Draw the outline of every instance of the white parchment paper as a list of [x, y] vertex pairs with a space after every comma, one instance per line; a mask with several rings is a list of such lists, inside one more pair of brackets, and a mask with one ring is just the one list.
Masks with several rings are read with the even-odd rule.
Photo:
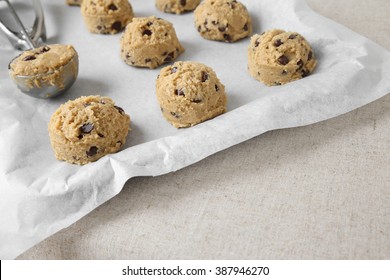
[[[104, 202], [118, 194], [127, 180], [135, 176], [155, 176], [177, 170], [194, 163], [210, 155], [270, 130], [312, 124], [353, 110], [385, 95], [390, 92], [390, 53], [376, 44], [340, 25], [313, 12], [303, 0], [242, 0], [249, 10], [253, 19], [255, 33], [276, 28], [299, 32], [311, 43], [319, 63], [315, 73], [304, 79], [282, 86], [268, 88], [251, 78], [247, 72], [247, 49], [249, 38], [233, 44], [208, 41], [201, 38], [194, 27], [192, 13], [178, 16], [165, 14], [157, 11], [152, 0], [147, 1], [135, 0], [131, 1], [136, 16], [156, 15], [172, 22], [186, 51], [179, 59], [203, 62], [213, 68], [226, 88], [228, 96], [228, 113], [191, 128], [178, 130], [169, 125], [162, 117], [155, 95], [155, 80], [160, 70], [139, 69], [128, 66], [120, 59], [119, 50], [120, 35], [95, 35], [88, 32], [83, 24], [79, 7], [67, 7], [64, 1], [51, 1], [43, 0], [49, 39], [49, 43], [73, 44], [80, 55], [80, 74], [75, 84], [65, 95], [53, 100], [37, 100], [21, 94], [8, 76], [7, 65], [18, 52], [11, 49], [4, 38], [0, 38], [0, 259], [14, 258], [32, 246], [61, 229], [70, 225]], [[105, 157], [96, 162], [80, 167], [57, 161], [50, 147], [47, 126], [52, 113], [67, 100], [90, 94], [108, 95], [132, 117], [132, 129], [125, 148], [119, 153]]]

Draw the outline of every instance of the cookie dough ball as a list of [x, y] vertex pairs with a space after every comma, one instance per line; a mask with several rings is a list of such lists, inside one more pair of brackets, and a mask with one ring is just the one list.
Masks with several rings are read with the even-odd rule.
[[176, 128], [181, 128], [193, 126], [206, 120], [211, 119], [225, 112], [227, 99], [224, 86], [219, 80], [215, 72], [209, 67], [200, 63], [192, 62], [175, 62], [172, 66], [168, 66], [162, 69], [156, 81], [156, 92], [158, 101], [160, 105], [163, 116]]
[[[43, 98], [47, 98], [53, 96], [51, 92], [54, 87], [58, 90], [64, 90], [70, 87], [76, 79], [78, 75], [78, 55], [73, 46], [67, 45], [53, 44], [31, 49], [24, 52], [12, 61], [9, 65], [9, 73], [11, 77], [22, 91], [34, 97]], [[38, 91], [40, 95], [36, 95]]]
[[292, 81], [300, 79], [309, 75], [315, 68], [317, 63], [312, 48], [302, 35], [295, 32], [286, 32], [282, 30], [271, 30], [260, 35], [257, 34], [251, 37], [251, 42], [248, 48], [248, 68], [251, 76], [269, 86], [285, 84]]
[[80, 6], [82, 1], [83, 0], [66, 0], [66, 2], [68, 5], [75, 6]]
[[156, 7], [161, 11], [166, 13], [181, 14], [190, 11], [194, 10], [199, 4], [201, 0], [156, 0]]
[[115, 106], [114, 102], [108, 97], [94, 96], [87, 96], [70, 101], [60, 106], [52, 116], [48, 127], [51, 145], [54, 151], [56, 158], [74, 164], [82, 165], [97, 160], [105, 155], [117, 152], [125, 143], [129, 129], [130, 117], [126, 114], [122, 108]]
[[178, 39], [173, 26], [171, 23], [163, 19], [152, 16], [153, 17], [141, 18], [135, 18], [126, 28], [121, 39], [121, 57], [128, 65], [148, 68], [153, 69], [165, 63], [168, 63], [176, 59], [184, 50]]
[[104, 34], [114, 34], [119, 32], [132, 20], [134, 16], [131, 4], [126, 0], [83, 0], [81, 6], [81, 10], [84, 20], [87, 27], [91, 33]]
[[197, 7], [194, 13], [195, 15], [195, 26], [202, 37], [206, 39], [218, 41], [230, 42], [234, 42], [252, 34], [252, 23], [251, 18], [247, 9], [243, 4], [235, 0], [206, 0]]

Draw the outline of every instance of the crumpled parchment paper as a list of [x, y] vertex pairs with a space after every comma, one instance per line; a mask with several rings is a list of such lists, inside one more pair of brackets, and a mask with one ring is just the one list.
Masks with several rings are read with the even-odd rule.
[[[154, 6], [154, 1], [130, 1], [137, 16], [157, 15], [172, 22], [180, 39], [187, 51], [178, 60], [199, 61], [213, 68], [226, 88], [228, 96], [228, 113], [191, 128], [176, 130], [163, 119], [155, 95], [155, 81], [160, 69], [153, 70], [134, 68], [126, 65], [120, 58], [119, 35], [100, 35], [90, 34], [85, 27], [78, 7], [68, 7], [64, 1], [50, 1], [43, 1], [49, 39], [49, 43], [73, 44], [80, 55], [80, 74], [75, 84], [64, 96], [51, 100], [37, 100], [20, 93], [8, 76], [7, 67], [10, 60], [18, 54], [4, 39], [0, 37], [0, 259], [14, 258], [43, 239], [72, 224], [104, 202], [118, 194], [127, 180], [135, 176], [155, 176], [177, 170], [194, 163], [210, 155], [270, 130], [311, 124], [343, 114], [375, 100], [390, 92], [390, 53], [378, 45], [340, 25], [313, 12], [303, 0], [276, 0], [272, 1], [242, 0], [249, 10], [253, 19], [255, 33], [277, 28], [301, 33], [312, 45], [319, 62], [315, 73], [303, 79], [283, 86], [267, 87], [251, 78], [247, 72], [247, 53], [248, 39], [232, 44], [209, 41], [202, 39], [193, 25], [193, 14], [177, 15], [162, 14]], [[83, 95], [99, 94], [109, 96], [132, 117], [132, 129], [125, 148], [119, 153], [107, 156], [94, 163], [83, 166], [75, 166], [56, 160], [50, 147], [47, 126], [50, 117], [60, 104]]]

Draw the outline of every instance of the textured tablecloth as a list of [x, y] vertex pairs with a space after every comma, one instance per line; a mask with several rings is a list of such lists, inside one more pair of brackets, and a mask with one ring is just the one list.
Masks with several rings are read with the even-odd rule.
[[[269, 132], [253, 139], [212, 156], [196, 164], [175, 173], [153, 178], [134, 178], [129, 180], [121, 193], [70, 227], [59, 232], [21, 255], [19, 259], [390, 259], [390, 94], [379, 100], [345, 115], [310, 126]], [[331, 0], [327, 1], [306, 0], [314, 10], [340, 23], [390, 49], [390, 2], [386, 0]]]

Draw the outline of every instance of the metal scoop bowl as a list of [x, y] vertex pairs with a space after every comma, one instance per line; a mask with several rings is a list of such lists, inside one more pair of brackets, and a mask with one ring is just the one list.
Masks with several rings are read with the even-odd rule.
[[[20, 90], [27, 95], [37, 98], [45, 99], [55, 97], [62, 94], [70, 88], [78, 77], [78, 67], [79, 63], [77, 53], [74, 57], [64, 65], [45, 73], [40, 73], [32, 75], [22, 75], [14, 74], [11, 65], [20, 55], [14, 58], [9, 65], [9, 72], [10, 76]], [[14, 31], [7, 27], [4, 22], [0, 19], [0, 27], [3, 31], [15, 49], [24, 50], [33, 50], [38, 49], [37, 41], [39, 40], [46, 41], [46, 32], [44, 22], [44, 17], [42, 7], [39, 0], [32, 0], [36, 17], [33, 28], [30, 32], [27, 31], [15, 10], [8, 0], [0, 0], [5, 2], [8, 6], [10, 13], [19, 27], [20, 27], [20, 31]]]
[[[12, 79], [20, 90], [27, 95], [37, 98], [45, 99], [54, 97], [58, 96], [62, 94], [66, 91], [73, 85], [77, 78], [78, 74], [78, 56], [76, 56], [65, 65], [60, 67], [54, 71], [46, 73], [33, 75], [29, 76], [21, 75], [13, 75], [11, 70], [9, 70], [10, 75]], [[55, 81], [54, 83], [51, 81]]]

